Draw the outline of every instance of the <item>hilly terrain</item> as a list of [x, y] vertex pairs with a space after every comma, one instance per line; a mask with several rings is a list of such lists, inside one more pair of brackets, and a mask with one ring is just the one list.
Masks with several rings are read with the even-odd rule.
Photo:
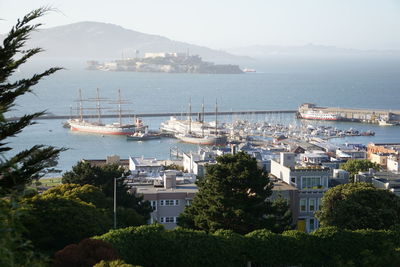
[[[205, 60], [221, 63], [228, 63], [237, 64], [237, 61], [249, 59], [248, 57], [236, 56], [225, 52], [191, 44], [172, 40], [162, 36], [147, 34], [127, 29], [117, 25], [97, 22], [79, 22], [71, 24], [44, 29], [42, 29], [32, 34], [32, 38], [28, 42], [28, 47], [41, 47], [46, 50], [38, 56], [42, 58], [72, 59], [97, 60], [105, 60], [120, 59], [124, 57], [134, 57], [136, 50], [139, 51], [139, 56], [143, 56], [147, 52], [188, 52], [193, 55], [199, 55]], [[3, 34], [0, 38], [1, 41], [5, 35]]]

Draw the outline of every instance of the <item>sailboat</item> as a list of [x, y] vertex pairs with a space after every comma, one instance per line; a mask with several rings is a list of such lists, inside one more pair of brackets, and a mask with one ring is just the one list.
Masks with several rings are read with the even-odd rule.
[[79, 118], [67, 120], [71, 131], [73, 131], [110, 135], [131, 135], [146, 128], [143, 124], [140, 118], [136, 118], [134, 123], [128, 124], [122, 123], [122, 113], [121, 104], [127, 104], [127, 102], [121, 99], [121, 94], [119, 89], [118, 92], [118, 101], [115, 103], [119, 105], [118, 106], [119, 121], [114, 123], [108, 124], [104, 124], [101, 119], [102, 115], [101, 111], [106, 108], [101, 107], [100, 102], [107, 100], [104, 98], [100, 98], [99, 89], [97, 89], [97, 96], [95, 99], [91, 99], [88, 101], [96, 101], [96, 105], [97, 115], [98, 119], [97, 122], [90, 122], [84, 119], [83, 115], [83, 111], [82, 102], [84, 101], [82, 98], [81, 90], [79, 90]]
[[[215, 124], [214, 135], [205, 135], [204, 132], [204, 127], [201, 127], [202, 131], [201, 135], [192, 132], [191, 126], [192, 122], [191, 100], [190, 99], [189, 106], [189, 128], [187, 133], [183, 134], [179, 133], [174, 136], [183, 142], [200, 145], [225, 145], [227, 142], [227, 137], [218, 133], [218, 107], [216, 102], [216, 113], [215, 111], [216, 119]], [[204, 102], [203, 100], [202, 109], [202, 115], [199, 121], [203, 124], [204, 124]]]

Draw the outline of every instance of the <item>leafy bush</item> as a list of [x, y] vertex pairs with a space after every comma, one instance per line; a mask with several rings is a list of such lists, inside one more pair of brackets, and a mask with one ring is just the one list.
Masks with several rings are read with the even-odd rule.
[[[105, 242], [101, 240], [88, 239], [84, 239], [78, 244], [72, 244], [67, 246], [63, 249], [57, 252], [54, 259], [53, 267], [68, 267], [72, 266], [81, 267], [91, 267], [95, 264], [103, 260], [115, 260], [119, 258], [116, 252], [110, 245]], [[117, 266], [124, 266], [122, 265], [114, 265]]]
[[400, 266], [398, 232], [392, 231], [360, 230], [356, 231], [344, 230], [333, 227], [319, 229], [312, 234], [308, 234], [292, 230], [279, 234], [273, 233], [265, 229], [252, 232], [244, 236], [227, 230], [219, 230], [212, 234], [200, 231], [178, 228], [174, 230], [165, 230], [159, 225], [152, 225], [148, 226], [132, 227], [123, 229], [113, 230], [101, 236], [95, 237], [111, 244], [118, 252], [125, 262], [145, 266], [188, 266], [192, 267], [199, 266], [245, 266], [249, 260], [255, 266], [384, 266]]

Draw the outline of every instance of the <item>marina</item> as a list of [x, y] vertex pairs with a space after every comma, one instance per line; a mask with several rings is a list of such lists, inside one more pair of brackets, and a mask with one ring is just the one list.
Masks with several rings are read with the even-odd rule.
[[[33, 125], [10, 141], [15, 148], [6, 155], [12, 155], [37, 143], [69, 148], [60, 155], [58, 168], [66, 172], [82, 158], [102, 159], [111, 154], [117, 154], [124, 158], [133, 155], [166, 159], [170, 157], [170, 148], [178, 148], [178, 157], [182, 152], [196, 151], [200, 145], [184, 143], [175, 138], [162, 138], [150, 140], [128, 141], [126, 136], [116, 136], [70, 131], [60, 126], [71, 117], [68, 108], [76, 97], [77, 88], [83, 87], [86, 96], [96, 96], [96, 87], [101, 86], [101, 98], [116, 99], [116, 88], [121, 88], [125, 99], [132, 100], [135, 111], [123, 112], [121, 117], [127, 122], [135, 116], [143, 119], [150, 132], [159, 132], [161, 124], [173, 116], [179, 119], [186, 120], [187, 100], [192, 97], [194, 124], [201, 107], [203, 97], [212, 96], [213, 100], [217, 97], [219, 104], [219, 126], [241, 120], [253, 124], [252, 129], [257, 124], [283, 125], [301, 128], [311, 125], [317, 128], [321, 126], [336, 128], [342, 131], [347, 131], [351, 128], [360, 132], [375, 131], [375, 136], [352, 135], [344, 134], [328, 136], [318, 135], [309, 138], [326, 138], [331, 144], [354, 143], [367, 144], [371, 142], [398, 142], [399, 128], [394, 126], [385, 126], [347, 121], [301, 120], [295, 118], [299, 104], [310, 102], [319, 103], [320, 106], [333, 106], [336, 102], [345, 107], [378, 109], [384, 107], [390, 110], [397, 110], [399, 93], [397, 85], [400, 81], [398, 75], [388, 75], [383, 78], [379, 71], [367, 76], [367, 83], [356, 83], [365, 76], [354, 72], [331, 72], [323, 76], [317, 76], [306, 73], [295, 73], [280, 69], [281, 73], [268, 73], [268, 66], [257, 66], [257, 72], [250, 75], [229, 75], [229, 83], [225, 75], [167, 74], [128, 72], [96, 72], [80, 69], [81, 63], [71, 64], [67, 66], [69, 71], [62, 71], [53, 78], [43, 81], [38, 87], [36, 95], [29, 95], [19, 100], [18, 105], [24, 107], [26, 112], [42, 110], [45, 106], [49, 115], [42, 117]], [[247, 137], [254, 144], [262, 144], [265, 140], [273, 142], [274, 136], [269, 133], [265, 135], [250, 132], [243, 135], [242, 140], [244, 145]], [[119, 120], [119, 114], [103, 112], [101, 116], [103, 124], [111, 124]], [[208, 110], [210, 102], [204, 111], [205, 121], [214, 122], [215, 110]], [[383, 86], [390, 98], [377, 94], [374, 88]], [[97, 121], [97, 113], [84, 115], [88, 120]], [[21, 117], [22, 113], [12, 112], [6, 117]], [[287, 137], [284, 133], [285, 129], [279, 130], [277, 125], [276, 134], [280, 132]], [[341, 91], [341, 88], [353, 88], [353, 90]], [[357, 104], [351, 99], [358, 99]], [[338, 84], [338, 80], [344, 81]]]

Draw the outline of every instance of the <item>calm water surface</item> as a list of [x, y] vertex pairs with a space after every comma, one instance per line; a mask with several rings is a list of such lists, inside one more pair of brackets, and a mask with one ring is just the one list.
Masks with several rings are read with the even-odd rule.
[[[84, 98], [95, 97], [96, 88], [100, 89], [101, 96], [113, 100], [117, 99], [117, 90], [121, 89], [122, 97], [133, 102], [125, 108], [139, 113], [164, 112], [186, 112], [188, 100], [192, 99], [193, 111], [199, 111], [203, 97], [207, 110], [213, 110], [216, 98], [222, 111], [239, 110], [295, 110], [301, 103], [310, 102], [323, 106], [391, 109], [400, 109], [400, 64], [393, 61], [363, 61], [357, 62], [336, 62], [305, 64], [298, 63], [285, 66], [282, 62], [274, 64], [270, 62], [257, 66], [258, 73], [235, 75], [167, 74], [145, 73], [88, 71], [83, 69], [84, 62], [63, 62], [67, 69], [48, 77], [34, 88], [35, 95], [27, 95], [20, 98], [16, 110], [9, 115], [19, 115], [25, 112], [31, 112], [45, 109], [55, 115], [69, 115], [71, 106], [75, 108], [78, 94], [78, 87], [82, 89]], [[36, 144], [43, 144], [70, 148], [61, 154], [59, 167], [65, 171], [82, 158], [103, 158], [111, 154], [117, 154], [124, 158], [131, 156], [144, 156], [168, 159], [170, 147], [177, 145], [185, 150], [196, 149], [196, 146], [178, 143], [173, 139], [154, 140], [143, 142], [127, 142], [124, 137], [92, 135], [73, 133], [62, 127], [62, 122], [58, 120], [48, 120], [29, 127], [15, 138], [10, 139], [14, 149], [11, 154]], [[335, 142], [367, 143], [372, 142], [400, 142], [400, 127], [381, 127], [374, 125], [351, 123], [323, 123], [342, 129], [354, 128], [360, 130], [372, 130], [376, 132], [376, 137], [356, 137], [331, 140]], [[248, 115], [244, 119], [255, 120], [265, 120], [273, 122], [297, 123], [292, 115], [277, 115], [262, 116]], [[54, 65], [48, 62], [36, 62], [22, 69], [14, 78], [19, 78]], [[158, 129], [160, 123], [168, 118], [146, 118], [144, 122], [154, 129]], [[229, 121], [236, 118], [225, 116], [222, 120]]]

